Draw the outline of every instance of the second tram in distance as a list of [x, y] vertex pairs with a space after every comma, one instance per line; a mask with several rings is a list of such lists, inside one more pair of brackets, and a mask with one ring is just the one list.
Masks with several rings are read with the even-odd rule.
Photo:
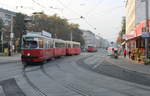
[[87, 51], [90, 52], [97, 52], [97, 48], [93, 46], [88, 46]]

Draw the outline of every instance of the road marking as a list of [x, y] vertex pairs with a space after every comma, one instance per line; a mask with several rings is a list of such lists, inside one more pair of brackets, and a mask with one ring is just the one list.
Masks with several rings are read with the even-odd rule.
[[98, 64], [100, 63], [96, 64], [91, 68], [93, 69], [97, 68], [100, 64]]
[[0, 88], [0, 96], [6, 96], [2, 87], [1, 85]]

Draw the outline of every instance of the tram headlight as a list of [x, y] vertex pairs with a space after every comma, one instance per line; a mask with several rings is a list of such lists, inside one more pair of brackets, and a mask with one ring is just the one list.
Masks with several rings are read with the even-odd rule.
[[31, 56], [31, 54], [29, 53], [27, 53], [27, 56]]

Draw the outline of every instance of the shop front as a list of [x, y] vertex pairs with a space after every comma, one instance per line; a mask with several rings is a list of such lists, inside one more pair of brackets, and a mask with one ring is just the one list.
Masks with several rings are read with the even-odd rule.
[[[130, 50], [132, 54], [131, 55], [131, 59], [140, 61], [144, 61], [145, 49], [145, 38], [142, 37], [142, 32], [145, 25], [145, 24], [146, 23], [142, 22], [136, 26], [134, 32], [134, 34], [126, 34], [126, 41], [127, 39], [126, 47], [129, 52]], [[148, 48], [150, 54], [150, 41], [148, 44], [149, 45]], [[148, 40], [149, 42], [150, 40], [150, 39]]]

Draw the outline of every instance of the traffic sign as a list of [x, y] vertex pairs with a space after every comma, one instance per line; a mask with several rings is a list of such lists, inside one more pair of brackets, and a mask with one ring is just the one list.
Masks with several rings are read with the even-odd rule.
[[141, 37], [144, 38], [150, 38], [150, 32], [142, 32], [142, 33]]

